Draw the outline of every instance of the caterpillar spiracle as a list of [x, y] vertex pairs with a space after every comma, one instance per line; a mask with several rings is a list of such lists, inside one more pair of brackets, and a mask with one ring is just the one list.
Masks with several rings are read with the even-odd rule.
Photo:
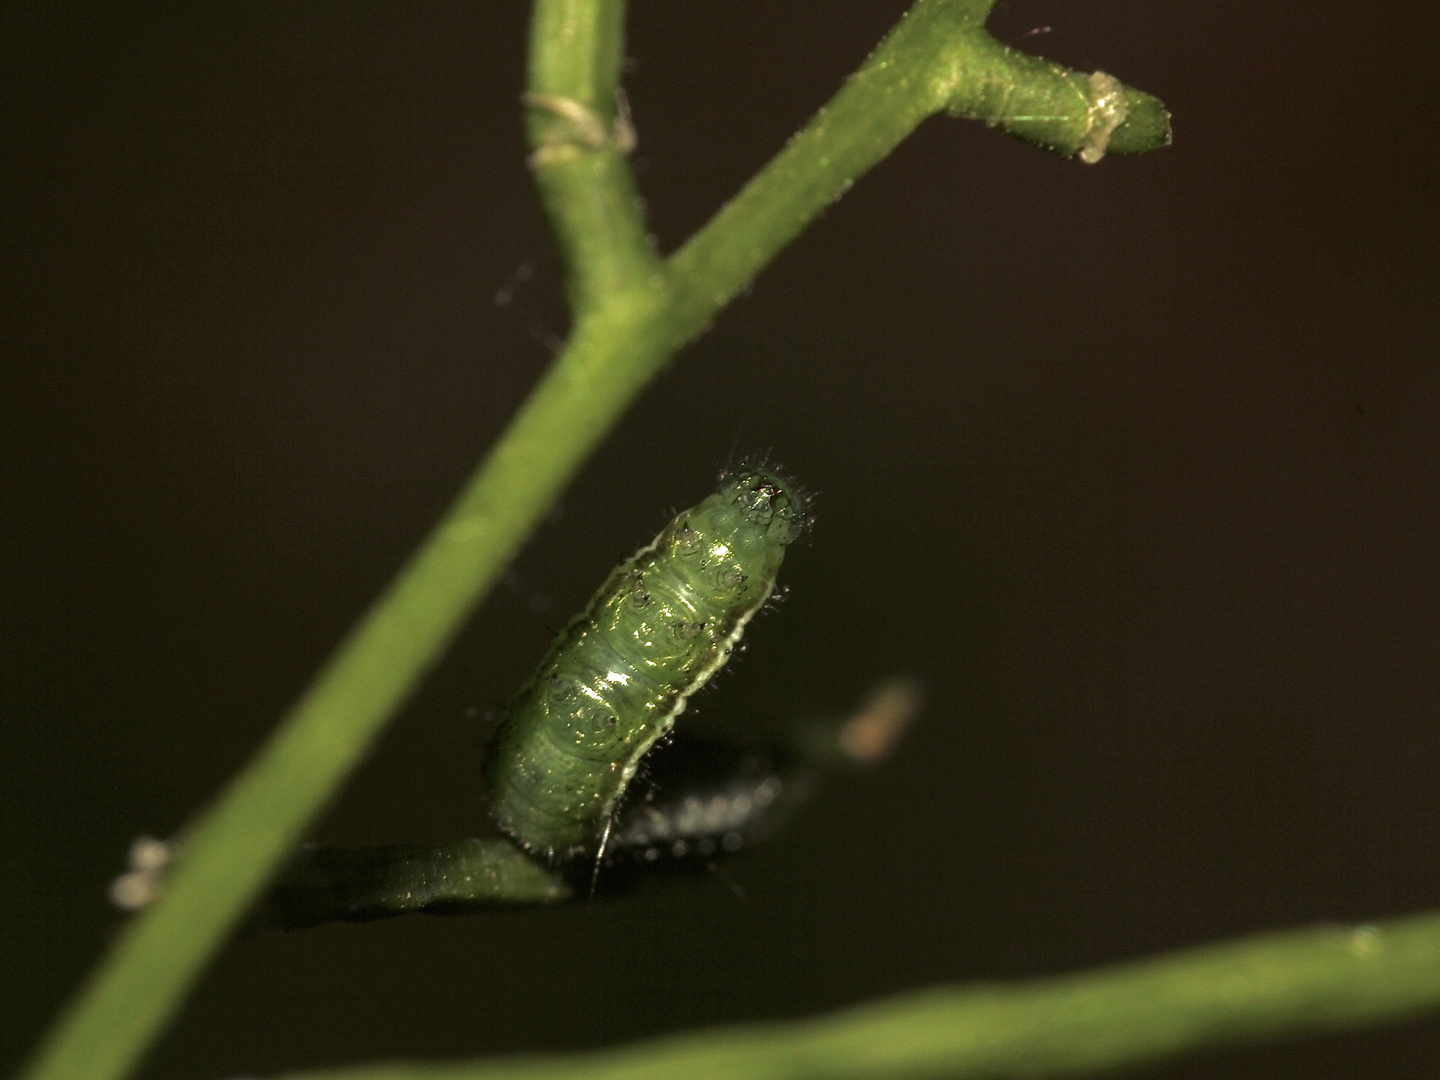
[[808, 517], [807, 498], [797, 486], [766, 466], [745, 465], [723, 476], [717, 492], [674, 518], [653, 541], [615, 569], [579, 616], [560, 633], [534, 676], [508, 705], [486, 755], [484, 769], [494, 818], [501, 830], [527, 851], [553, 866], [598, 850], [604, 832], [645, 754], [669, 732], [690, 697], [726, 663], [748, 623], [771, 595], [786, 549], [802, 533]]

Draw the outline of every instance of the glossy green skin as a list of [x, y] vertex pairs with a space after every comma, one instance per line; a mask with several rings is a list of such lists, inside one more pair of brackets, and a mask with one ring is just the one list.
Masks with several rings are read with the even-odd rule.
[[297, 852], [257, 913], [256, 924], [297, 929], [334, 921], [365, 921], [418, 911], [447, 912], [560, 903], [574, 898], [562, 871], [544, 868], [503, 839], [469, 839], [434, 847], [407, 844], [356, 849], [304, 848]]
[[790, 484], [766, 469], [745, 468], [724, 478], [719, 492], [678, 516], [648, 545], [612, 573], [582, 614], [561, 633], [535, 675], [510, 704], [486, 755], [485, 774], [498, 826], [527, 850], [553, 864], [596, 850], [604, 828], [645, 753], [670, 729], [691, 695], [727, 661], [747, 622], [770, 596], [786, 547], [801, 533], [805, 516], [805, 498]]

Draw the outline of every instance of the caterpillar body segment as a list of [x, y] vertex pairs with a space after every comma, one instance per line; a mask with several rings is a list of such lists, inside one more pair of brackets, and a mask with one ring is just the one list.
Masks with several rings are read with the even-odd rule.
[[766, 467], [744, 466], [723, 478], [719, 491], [672, 520], [652, 543], [615, 569], [581, 614], [558, 637], [537, 672], [508, 706], [486, 756], [485, 771], [494, 817], [500, 828], [528, 851], [553, 865], [596, 850], [602, 833], [644, 755], [669, 731], [690, 697], [725, 664], [749, 621], [770, 596], [787, 547], [800, 535], [806, 520], [806, 499], [796, 487]]

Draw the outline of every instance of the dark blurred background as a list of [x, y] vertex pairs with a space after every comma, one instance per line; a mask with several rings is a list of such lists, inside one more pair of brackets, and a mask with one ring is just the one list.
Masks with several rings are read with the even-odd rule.
[[[765, 448], [819, 494], [814, 540], [786, 563], [789, 597], [687, 721], [763, 735], [788, 716], [844, 710], [881, 676], [912, 670], [932, 693], [923, 721], [886, 768], [827, 790], [780, 840], [714, 875], [586, 908], [334, 927], [231, 943], [150, 1062], [147, 1078], [216, 1077], [367, 1059], [593, 1047], [698, 1025], [807, 1015], [939, 981], [1031, 977], [1314, 920], [1363, 920], [1440, 905], [1440, 567], [1437, 187], [1433, 145], [1437, 39], [1428, 6], [1003, 0], [990, 25], [999, 38], [1157, 93], [1176, 114], [1174, 148], [1086, 168], [961, 121], [931, 120], [783, 255], [629, 413], [315, 832], [340, 844], [443, 840], [471, 833], [484, 815], [478, 764], [496, 710], [615, 561], [707, 491], [727, 458]], [[0, 1068], [15, 1064], [121, 924], [103, 893], [136, 833], [170, 834], [241, 765], [338, 639], [420, 539], [542, 371], [565, 324], [554, 252], [524, 165], [519, 112], [527, 12], [521, 4], [30, 5], [0, 10], [0, 266], [3, 270], [4, 626]], [[902, 0], [803, 5], [650, 1], [632, 7], [626, 83], [641, 141], [634, 160], [659, 243], [672, 250], [785, 141], [901, 13]], [[1440, 1061], [1440, 1021], [1208, 1058], [1143, 1073], [1166, 1078], [1433, 1076]]]

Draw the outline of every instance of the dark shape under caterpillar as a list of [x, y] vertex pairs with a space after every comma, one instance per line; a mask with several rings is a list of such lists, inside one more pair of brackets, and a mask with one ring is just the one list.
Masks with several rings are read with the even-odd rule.
[[[759, 749], [678, 734], [670, 743], [653, 752], [609, 830], [600, 864], [587, 879], [591, 894], [604, 897], [626, 891], [646, 876], [707, 871], [718, 861], [767, 840], [810, 795], [817, 779], [815, 771], [790, 748], [777, 745]], [[577, 887], [583, 884], [578, 866], [575, 878]]]

